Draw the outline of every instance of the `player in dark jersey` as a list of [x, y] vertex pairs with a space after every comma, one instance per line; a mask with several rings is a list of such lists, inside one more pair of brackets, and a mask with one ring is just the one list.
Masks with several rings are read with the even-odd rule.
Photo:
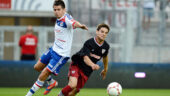
[[103, 78], [104, 79], [105, 79], [108, 67], [108, 57], [109, 45], [105, 40], [110, 29], [108, 25], [104, 24], [99, 24], [96, 31], [96, 35], [95, 37], [88, 40], [84, 43], [84, 45], [79, 52], [78, 52], [72, 56], [72, 62], [69, 69], [69, 75], [68, 73], [69, 78], [69, 82], [67, 86], [64, 87], [61, 91], [58, 96], [74, 96], [80, 91], [80, 87], [81, 89], [87, 81], [91, 74], [94, 70], [98, 70], [100, 68], [99, 65], [95, 64], [102, 58], [103, 58], [104, 69], [102, 70], [101, 75]]

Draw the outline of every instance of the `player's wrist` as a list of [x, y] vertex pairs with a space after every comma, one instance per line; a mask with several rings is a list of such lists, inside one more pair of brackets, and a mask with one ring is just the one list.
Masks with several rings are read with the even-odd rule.
[[107, 69], [102, 70], [106, 73], [107, 73]]

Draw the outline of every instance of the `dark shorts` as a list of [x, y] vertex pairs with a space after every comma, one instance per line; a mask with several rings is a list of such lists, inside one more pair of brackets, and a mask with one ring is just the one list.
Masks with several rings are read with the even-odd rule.
[[88, 78], [78, 66], [76, 63], [74, 66], [73, 61], [70, 66], [68, 76], [76, 77], [78, 81], [77, 83], [77, 87], [75, 88], [77, 88], [77, 92], [79, 92], [82, 87], [83, 89], [83, 87], [87, 81], [88, 79]]
[[35, 55], [30, 55], [22, 54], [21, 56], [21, 60], [35, 60]]

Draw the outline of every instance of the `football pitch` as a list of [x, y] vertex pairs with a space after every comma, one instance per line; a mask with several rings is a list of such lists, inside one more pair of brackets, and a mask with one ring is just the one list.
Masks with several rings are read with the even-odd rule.
[[[119, 96], [170, 96], [170, 89], [123, 89], [123, 93]], [[28, 88], [2, 88], [1, 86], [0, 91], [0, 96], [25, 96], [27, 92], [30, 89]], [[107, 89], [99, 89], [89, 88], [86, 88], [82, 89], [80, 93], [76, 95], [79, 96], [108, 96], [106, 90]], [[52, 90], [51, 93], [50, 93], [46, 96], [57, 96], [57, 95], [61, 89], [60, 88], [56, 88]], [[39, 90], [32, 96], [42, 96], [45, 89], [43, 88]]]

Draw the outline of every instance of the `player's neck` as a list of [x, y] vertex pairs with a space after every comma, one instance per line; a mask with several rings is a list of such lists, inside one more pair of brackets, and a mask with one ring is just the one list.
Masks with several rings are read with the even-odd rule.
[[62, 16], [57, 18], [58, 19], [62, 19], [66, 13], [65, 12]]
[[28, 32], [25, 34], [30, 35], [33, 33]]
[[95, 37], [96, 42], [101, 45], [103, 44], [104, 40], [99, 39], [98, 37]]

